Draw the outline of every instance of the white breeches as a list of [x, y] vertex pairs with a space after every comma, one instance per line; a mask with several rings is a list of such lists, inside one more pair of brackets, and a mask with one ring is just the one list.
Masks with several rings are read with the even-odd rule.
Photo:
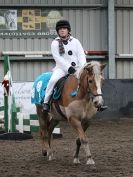
[[66, 75], [68, 73], [65, 73], [62, 69], [58, 68], [57, 68], [53, 70], [53, 73], [48, 83], [46, 90], [45, 98], [44, 99], [44, 103], [48, 103], [48, 102], [53, 91], [53, 89], [58, 80]]

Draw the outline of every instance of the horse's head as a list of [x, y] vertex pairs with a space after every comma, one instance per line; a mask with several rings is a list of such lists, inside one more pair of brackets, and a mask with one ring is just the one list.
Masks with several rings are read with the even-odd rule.
[[103, 70], [106, 65], [107, 64], [102, 64], [98, 62], [94, 61], [93, 61], [89, 63], [87, 63], [87, 64], [83, 69], [80, 76], [80, 84], [85, 86], [82, 87], [84, 87], [84, 91], [87, 91], [89, 95], [90, 98], [92, 98], [92, 100], [96, 108], [98, 108], [102, 106], [103, 104], [102, 91], [101, 91], [103, 80], [104, 79], [103, 76]]

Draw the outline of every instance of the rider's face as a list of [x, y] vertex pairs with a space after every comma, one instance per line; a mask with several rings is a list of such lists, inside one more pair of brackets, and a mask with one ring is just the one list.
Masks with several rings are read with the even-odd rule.
[[58, 35], [63, 38], [67, 37], [69, 32], [67, 28], [62, 27], [62, 29], [61, 27], [58, 31]]

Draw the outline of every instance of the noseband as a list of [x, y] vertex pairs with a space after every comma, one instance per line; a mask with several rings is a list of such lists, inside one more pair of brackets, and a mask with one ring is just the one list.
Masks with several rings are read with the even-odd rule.
[[103, 94], [94, 94], [90, 91], [88, 91], [88, 96], [92, 99], [93, 99], [98, 96], [103, 96]]

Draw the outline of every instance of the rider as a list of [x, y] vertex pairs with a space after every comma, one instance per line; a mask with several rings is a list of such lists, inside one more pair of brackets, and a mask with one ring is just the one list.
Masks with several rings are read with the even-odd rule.
[[[76, 72], [76, 70], [77, 70], [86, 64], [86, 59], [84, 51], [82, 46], [78, 39], [75, 38], [71, 36], [71, 28], [70, 23], [66, 20], [59, 20], [56, 24], [56, 29], [58, 36], [58, 37], [54, 39], [51, 45], [51, 51], [56, 64], [55, 68], [53, 69], [53, 73], [49, 82], [46, 89], [46, 92], [43, 105], [43, 111], [45, 112], [49, 112], [50, 107], [49, 104], [49, 100], [53, 91], [53, 89], [57, 81], [64, 76], [68, 74], [72, 74]], [[102, 109], [106, 109], [104, 106]]]

